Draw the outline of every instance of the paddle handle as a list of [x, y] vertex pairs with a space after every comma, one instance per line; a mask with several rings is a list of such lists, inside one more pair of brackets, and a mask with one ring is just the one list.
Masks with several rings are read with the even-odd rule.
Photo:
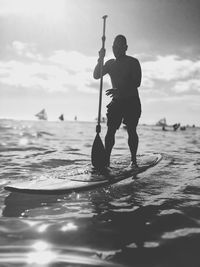
[[[98, 119], [98, 123], [96, 127], [96, 132], [99, 133], [101, 132], [101, 124], [100, 126], [101, 118], [101, 114], [102, 98], [103, 81], [103, 73], [104, 57], [100, 62], [100, 87], [99, 98], [99, 102]], [[102, 44], [102, 49], [105, 49], [105, 42], [106, 38], [105, 34], [106, 24], [106, 20], [108, 16], [106, 15], [105, 15], [101, 18], [103, 18], [103, 27]]]

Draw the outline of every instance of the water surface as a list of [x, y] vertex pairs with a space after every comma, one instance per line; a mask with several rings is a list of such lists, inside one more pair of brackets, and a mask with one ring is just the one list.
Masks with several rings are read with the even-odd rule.
[[[159, 127], [139, 125], [138, 132], [140, 139], [138, 154], [153, 153], [161, 153], [163, 157], [162, 161], [155, 167], [137, 176], [137, 179], [129, 178], [114, 185], [85, 192], [50, 196], [10, 193], [4, 190], [4, 186], [12, 182], [36, 179], [41, 176], [50, 177], [62, 177], [66, 171], [82, 168], [90, 162], [91, 147], [95, 136], [95, 123], [85, 122], [55, 122], [0, 120], [0, 207], [1, 211], [0, 222], [0, 266], [118, 266], [149, 267], [159, 266], [168, 267], [200, 266], [199, 248], [200, 240], [200, 128], [188, 128], [184, 131], [171, 131], [163, 132]], [[129, 154], [126, 129], [121, 128], [117, 133], [116, 144], [111, 158], [116, 160], [119, 156]], [[102, 124], [102, 139], [105, 134], [106, 126]]]

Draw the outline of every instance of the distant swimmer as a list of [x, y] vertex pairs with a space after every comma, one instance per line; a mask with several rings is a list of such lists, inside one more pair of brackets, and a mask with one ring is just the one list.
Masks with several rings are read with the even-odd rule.
[[180, 129], [181, 130], [183, 131], [187, 129], [186, 128], [185, 126], [181, 126]]
[[173, 126], [174, 131], [175, 131], [180, 127], [180, 123], [175, 123]]
[[[137, 153], [139, 139], [136, 130], [141, 113], [141, 104], [138, 91], [138, 87], [140, 87], [141, 81], [141, 67], [139, 61], [135, 58], [131, 56], [126, 55], [127, 47], [128, 49], [126, 37], [122, 35], [117, 35], [114, 40], [112, 48], [115, 59], [111, 59], [106, 62], [103, 67], [103, 75], [109, 74], [112, 84], [112, 88], [106, 91], [106, 95], [111, 96], [112, 100], [107, 106], [107, 131], [105, 139], [105, 145], [107, 165], [108, 167], [110, 163], [110, 157], [112, 149], [115, 143], [115, 137], [116, 131], [120, 126], [122, 122], [127, 126], [128, 138], [128, 143], [131, 154], [132, 166], [137, 167], [136, 155]], [[93, 77], [98, 80], [101, 76], [101, 63], [104, 57], [106, 52], [103, 47], [99, 52], [99, 57], [98, 62], [94, 70]]]

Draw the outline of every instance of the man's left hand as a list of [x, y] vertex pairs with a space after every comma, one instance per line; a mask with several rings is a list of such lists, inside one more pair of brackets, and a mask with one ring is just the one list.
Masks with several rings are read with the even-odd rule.
[[116, 88], [110, 88], [112, 89], [107, 89], [106, 91], [106, 95], [109, 96], [113, 97], [114, 98], [118, 98], [119, 96], [119, 90]]

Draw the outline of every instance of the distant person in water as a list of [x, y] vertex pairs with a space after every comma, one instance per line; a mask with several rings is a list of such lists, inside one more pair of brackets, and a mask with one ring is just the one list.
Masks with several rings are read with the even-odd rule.
[[[127, 47], [128, 49], [126, 37], [122, 35], [117, 35], [114, 40], [112, 48], [115, 59], [111, 59], [106, 62], [103, 67], [103, 75], [109, 74], [112, 84], [112, 89], [109, 89], [106, 91], [106, 95], [111, 96], [112, 100], [107, 106], [107, 132], [105, 138], [105, 147], [107, 159], [107, 167], [110, 163], [110, 157], [113, 147], [115, 143], [115, 134], [117, 130], [120, 126], [122, 122], [127, 126], [128, 138], [128, 144], [130, 149], [131, 155], [131, 164], [133, 168], [137, 166], [136, 156], [137, 152], [139, 139], [136, 130], [141, 113], [141, 104], [139, 96], [138, 89], [141, 83], [141, 67], [139, 62], [136, 58], [126, 55]], [[94, 70], [93, 75], [95, 79], [99, 79], [101, 75], [100, 74], [100, 67], [106, 51], [102, 48], [99, 52], [99, 57], [98, 62]]]
[[180, 123], [175, 123], [173, 126], [174, 131], [175, 131], [180, 127]]

